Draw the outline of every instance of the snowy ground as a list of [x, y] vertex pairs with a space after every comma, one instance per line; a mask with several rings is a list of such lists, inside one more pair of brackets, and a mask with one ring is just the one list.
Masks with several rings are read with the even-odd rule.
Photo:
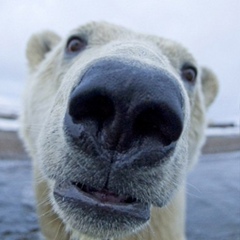
[[[204, 155], [200, 160], [194, 171], [190, 173], [187, 186], [187, 231], [188, 240], [240, 240], [240, 184], [240, 152], [219, 154]], [[30, 162], [26, 160], [0, 160], [0, 184], [1, 188], [0, 201], [0, 240], [39, 240], [39, 229], [35, 212]]]

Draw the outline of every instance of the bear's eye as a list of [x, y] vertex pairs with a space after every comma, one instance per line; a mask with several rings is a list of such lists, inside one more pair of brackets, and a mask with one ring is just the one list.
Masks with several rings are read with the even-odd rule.
[[184, 80], [190, 83], [194, 84], [196, 82], [197, 72], [195, 68], [193, 67], [184, 67], [181, 72], [181, 75], [183, 79]]
[[85, 40], [78, 37], [73, 37], [69, 39], [67, 44], [66, 51], [69, 53], [76, 53], [82, 50], [87, 44]]

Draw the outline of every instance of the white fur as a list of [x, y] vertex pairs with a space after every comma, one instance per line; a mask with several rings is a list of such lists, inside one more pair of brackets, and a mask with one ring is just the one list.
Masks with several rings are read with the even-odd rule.
[[[185, 186], [185, 178], [186, 172], [196, 161], [204, 142], [205, 116], [206, 110], [216, 96], [218, 87], [216, 79], [210, 70], [200, 68], [194, 59], [185, 48], [175, 42], [154, 36], [150, 36], [136, 33], [121, 27], [105, 23], [90, 23], [75, 30], [70, 33], [89, 37], [89, 47], [72, 60], [64, 60], [64, 50], [67, 38], [62, 40], [55, 34], [48, 31], [43, 33], [34, 35], [29, 41], [27, 49], [27, 55], [29, 67], [29, 78], [27, 82], [24, 98], [24, 106], [21, 118], [21, 135], [27, 149], [33, 160], [36, 194], [38, 205], [38, 213], [43, 234], [47, 240], [57, 239], [62, 240], [92, 240], [98, 238], [90, 238], [71, 228], [66, 217], [58, 207], [53, 199], [49, 200], [52, 195], [52, 188], [54, 181], [49, 179], [48, 173], [55, 174], [58, 170], [60, 174], [65, 174], [60, 167], [62, 149], [68, 150], [65, 144], [62, 128], [63, 117], [66, 110], [70, 92], [77, 83], [78, 78], [92, 62], [102, 58], [117, 56], [122, 56], [142, 61], [152, 66], [157, 66], [177, 77], [185, 103], [184, 131], [177, 145], [175, 156], [164, 169], [166, 176], [165, 182], [156, 191], [163, 191], [167, 188], [174, 188], [174, 195], [165, 208], [152, 207], [150, 222], [141, 229], [135, 229], [129, 236], [123, 236], [121, 240], [185, 240], [184, 232]], [[185, 61], [194, 63], [198, 69], [198, 77], [194, 89], [188, 89], [182, 82], [179, 76], [180, 65]], [[181, 176], [176, 183], [170, 180], [174, 170]], [[64, 170], [71, 171], [71, 167]]]

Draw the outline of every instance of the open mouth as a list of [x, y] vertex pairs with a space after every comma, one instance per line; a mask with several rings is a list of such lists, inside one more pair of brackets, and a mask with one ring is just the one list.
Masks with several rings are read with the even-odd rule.
[[147, 203], [143, 203], [134, 198], [130, 196], [118, 195], [112, 192], [107, 189], [98, 190], [94, 188], [80, 183], [72, 182], [65, 182], [60, 184], [55, 184], [54, 190], [53, 194], [55, 199], [58, 204], [63, 210], [67, 208], [72, 210], [81, 212], [83, 211], [87, 214], [89, 214], [90, 210], [95, 212], [95, 214], [100, 214], [104, 219], [104, 215], [107, 219], [108, 217], [123, 218], [121, 217], [134, 219], [142, 222], [146, 222], [150, 217], [150, 205]]
[[137, 202], [136, 198], [133, 198], [129, 196], [119, 195], [116, 194], [112, 192], [107, 189], [98, 190], [92, 187], [90, 187], [84, 184], [73, 182], [72, 184], [80, 191], [94, 198], [98, 201], [102, 203], [123, 204], [132, 204], [137, 203]]

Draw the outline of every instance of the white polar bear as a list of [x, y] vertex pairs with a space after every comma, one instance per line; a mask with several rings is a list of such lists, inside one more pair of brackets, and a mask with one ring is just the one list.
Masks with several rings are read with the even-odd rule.
[[188, 51], [175, 42], [154, 36], [140, 34], [112, 24], [94, 22], [75, 29], [64, 39], [51, 32], [44, 32], [32, 36], [27, 47], [27, 56], [30, 75], [26, 87], [23, 113], [21, 117], [21, 135], [33, 160], [37, 206], [42, 232], [47, 240], [80, 239], [164, 240], [185, 240], [184, 227], [185, 188], [186, 174], [197, 159], [204, 140], [205, 116], [206, 110], [215, 98], [218, 88], [217, 80], [210, 70], [200, 67]]

